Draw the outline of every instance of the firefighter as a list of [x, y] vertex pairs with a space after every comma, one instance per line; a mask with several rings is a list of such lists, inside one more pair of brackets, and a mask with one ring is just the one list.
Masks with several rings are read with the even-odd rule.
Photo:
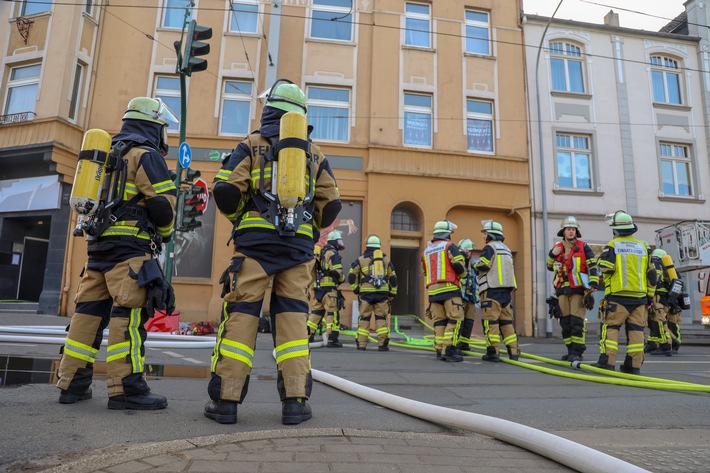
[[[314, 242], [319, 239], [318, 229], [328, 227], [342, 209], [337, 184], [328, 162], [318, 147], [307, 137], [306, 98], [300, 87], [287, 79], [278, 79], [266, 93], [260, 128], [242, 141], [224, 161], [213, 182], [213, 194], [218, 210], [234, 224], [230, 240], [234, 245], [234, 255], [221, 277], [223, 303], [222, 316], [213, 353], [208, 391], [210, 398], [204, 409], [204, 416], [224, 424], [237, 422], [237, 405], [245, 401], [254, 355], [259, 318], [266, 289], [271, 281], [270, 313], [277, 367], [277, 388], [282, 404], [282, 424], [298, 424], [313, 417], [307, 401], [311, 393], [312, 381], [306, 321], [309, 313], [307, 289], [311, 282], [314, 263]], [[272, 171], [281, 178], [272, 178]]]
[[462, 323], [457, 337], [458, 341], [457, 347], [462, 351], [466, 351], [470, 350], [471, 336], [474, 325], [476, 306], [478, 303], [477, 285], [473, 265], [475, 262], [472, 257], [473, 253], [474, 245], [471, 239], [466, 238], [459, 241], [457, 245], [464, 256], [465, 262], [466, 276], [461, 279], [461, 296], [463, 300], [464, 308], [464, 319]]
[[547, 269], [555, 273], [553, 284], [555, 288], [555, 295], [560, 308], [560, 315], [559, 320], [562, 331], [562, 336], [568, 352], [560, 359], [572, 362], [582, 360], [586, 347], [586, 313], [593, 308], [594, 304], [592, 293], [598, 289], [598, 276], [594, 254], [588, 244], [581, 240], [579, 225], [575, 217], [569, 215], [561, 223], [557, 236], [564, 239], [560, 242], [556, 243], [550, 251], [547, 258]]
[[667, 323], [671, 302], [669, 299], [669, 291], [671, 288], [671, 280], [662, 262], [662, 257], [668, 254], [662, 249], [654, 249], [651, 254], [651, 261], [656, 271], [657, 279], [656, 289], [653, 303], [649, 311], [648, 323], [650, 332], [643, 351], [652, 355], [659, 355], [672, 356], [672, 333], [668, 328]]
[[375, 234], [367, 236], [365, 252], [356, 260], [352, 263], [348, 276], [348, 282], [359, 300], [359, 317], [356, 343], [357, 349], [365, 352], [371, 325], [375, 326], [378, 342], [378, 351], [389, 351], [389, 332], [388, 319], [391, 302], [397, 294], [398, 282], [394, 266], [387, 255], [382, 252], [380, 238]]
[[309, 335], [309, 341], [312, 341], [324, 315], [326, 319], [326, 330], [328, 338], [327, 347], [339, 348], [343, 346], [339, 339], [339, 309], [338, 304], [339, 300], [338, 287], [345, 279], [342, 268], [341, 257], [339, 252], [345, 249], [341, 232], [333, 229], [327, 236], [327, 244], [321, 251], [315, 262], [316, 269], [314, 285], [314, 294], [315, 302], [307, 323]]
[[168, 151], [167, 130], [170, 122], [177, 123], [177, 119], [161, 100], [139, 96], [130, 101], [124, 114], [121, 130], [112, 139], [112, 153], [116, 160], [113, 164], [122, 170], [119, 187], [126, 190], [114, 201], [116, 205], [104, 207], [85, 228], [88, 235], [88, 262], [84, 267], [75, 300], [76, 310], [70, 324], [59, 367], [57, 386], [61, 389], [59, 403], [70, 404], [90, 398], [93, 367], [103, 336], [103, 330], [108, 327], [107, 367], [108, 409], [163, 410], [167, 405], [166, 397], [151, 393], [144, 376], [146, 330], [143, 325], [157, 307], [170, 313], [174, 307], [174, 295], [170, 286], [165, 280], [156, 258], [164, 243], [172, 237], [175, 204], [177, 191], [164, 159]]
[[450, 221], [437, 221], [434, 226], [432, 239], [428, 244], [422, 255], [422, 264], [428, 296], [430, 313], [434, 323], [436, 357], [443, 361], [459, 362], [463, 360], [460, 350], [457, 346], [455, 336], [464, 317], [464, 307], [461, 295], [461, 279], [467, 276], [465, 258], [457, 246], [451, 242], [451, 235], [457, 227]]
[[473, 267], [476, 272], [480, 298], [480, 303], [483, 314], [482, 320], [486, 345], [486, 354], [481, 358], [485, 361], [499, 362], [499, 350], [501, 338], [511, 360], [518, 360], [520, 354], [517, 336], [513, 325], [512, 294], [517, 287], [514, 271], [514, 265], [511, 251], [504, 243], [503, 227], [500, 223], [493, 221], [485, 221], [482, 229], [485, 245], [478, 261]]
[[650, 257], [651, 252], [647, 243], [632, 236], [638, 229], [630, 215], [622, 210], [606, 215], [605, 220], [611, 227], [614, 237], [605, 247], [598, 259], [598, 266], [604, 279], [606, 307], [602, 316], [602, 320], [599, 361], [592, 366], [614, 370], [618, 349], [618, 341], [620, 328], [625, 323], [627, 337], [626, 356], [620, 370], [625, 373], [639, 374], [644, 358], [644, 329], [648, 316], [647, 305], [652, 303], [656, 287], [657, 274]]

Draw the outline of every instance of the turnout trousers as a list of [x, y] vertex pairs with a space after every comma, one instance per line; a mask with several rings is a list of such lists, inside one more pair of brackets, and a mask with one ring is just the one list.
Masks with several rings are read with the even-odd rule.
[[259, 318], [267, 286], [272, 282], [270, 312], [277, 367], [277, 389], [282, 401], [288, 398], [309, 398], [312, 384], [307, 326], [308, 310], [307, 286], [310, 279], [315, 261], [311, 260], [283, 270], [272, 275], [267, 274], [258, 261], [236, 252], [227, 271], [231, 277], [231, 290], [224, 297], [222, 316], [212, 357], [211, 366], [212, 377], [208, 386], [208, 393], [213, 401], [228, 400], [241, 403], [246, 396], [253, 362]]
[[631, 368], [641, 368], [644, 358], [644, 329], [648, 318], [646, 304], [635, 306], [630, 313], [625, 305], [614, 302], [608, 302], [606, 312], [602, 321], [600, 347], [600, 354], [608, 357], [608, 364], [614, 366], [617, 357], [619, 333], [621, 325], [625, 325], [627, 338], [625, 365]]
[[309, 335], [315, 333], [324, 316], [326, 319], [326, 333], [330, 339], [332, 331], [339, 332], [338, 307], [338, 293], [336, 288], [324, 294], [320, 302], [315, 295], [315, 300], [312, 311], [308, 318], [307, 326]]
[[561, 333], [569, 355], [582, 356], [586, 349], [586, 313], [587, 311], [582, 302], [583, 298], [583, 294], [562, 294], [558, 296], [560, 308], [563, 315], [560, 318]]
[[486, 293], [481, 294], [481, 306], [483, 313], [482, 317], [487, 353], [499, 355], [501, 340], [501, 335], [503, 344], [507, 347], [508, 355], [520, 355], [517, 336], [514, 328], [512, 306], [510, 303], [503, 305], [497, 300], [488, 298]]
[[371, 327], [374, 322], [374, 326], [377, 336], [378, 342], [378, 346], [386, 346], [389, 339], [389, 328], [388, 323], [389, 305], [388, 300], [370, 303], [360, 298], [360, 311], [357, 334], [357, 348], [366, 348]]
[[435, 349], [442, 354], [446, 352], [446, 348], [457, 343], [454, 339], [461, 323], [464, 319], [464, 307], [462, 299], [459, 295], [442, 301], [430, 301], [430, 310], [434, 325], [435, 333]]
[[83, 270], [75, 299], [76, 310], [71, 320], [59, 367], [57, 387], [74, 392], [81, 392], [87, 389], [92, 382], [93, 368], [103, 337], [103, 331], [108, 325], [107, 368], [108, 396], [147, 394], [150, 390], [143, 376], [144, 368], [146, 331], [143, 326], [148, 317], [143, 308], [146, 301], [146, 289], [138, 287], [138, 273], [145, 261], [152, 258], [151, 254], [124, 259], [111, 253], [91, 253]]

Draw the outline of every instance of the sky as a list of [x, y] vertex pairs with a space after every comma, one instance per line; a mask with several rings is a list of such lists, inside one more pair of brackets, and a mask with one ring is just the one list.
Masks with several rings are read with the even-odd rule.
[[[610, 10], [614, 10], [619, 16], [620, 26], [625, 27], [653, 31], [657, 31], [685, 10], [683, 4], [685, 0], [563, 0], [562, 4], [554, 18], [566, 19], [603, 24], [603, 18]], [[535, 14], [548, 17], [552, 15], [560, 0], [522, 0], [524, 12], [528, 14]], [[639, 13], [635, 13], [627, 10], [632, 10]]]

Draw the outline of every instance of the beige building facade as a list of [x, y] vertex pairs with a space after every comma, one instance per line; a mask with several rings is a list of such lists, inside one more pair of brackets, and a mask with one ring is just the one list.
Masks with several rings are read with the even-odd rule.
[[[472, 238], [478, 249], [482, 248], [481, 220], [493, 219], [503, 224], [507, 243], [516, 256], [516, 328], [521, 335], [533, 334], [530, 201], [523, 44], [519, 0], [432, 1], [374, 0], [197, 0], [188, 17], [213, 29], [207, 70], [187, 78], [186, 140], [193, 150], [192, 166], [210, 184], [223, 159], [249, 132], [258, 128], [263, 103], [259, 95], [281, 76], [300, 84], [307, 96], [313, 140], [320, 144], [336, 174], [344, 206], [336, 227], [346, 235], [343, 262], [346, 269], [360, 252], [369, 233], [379, 235], [399, 274], [400, 288], [392, 313], [423, 315], [427, 304], [419, 260], [435, 222], [446, 218], [459, 225], [452, 239]], [[49, 243], [55, 287], [42, 289], [40, 311], [70, 314], [86, 247], [81, 239], [70, 237], [75, 217], [66, 206], [83, 132], [93, 127], [116, 133], [125, 105], [134, 96], [159, 96], [179, 113], [180, 91], [173, 43], [180, 40], [188, 1], [165, 0], [145, 2], [131, 1], [115, 7], [98, 2], [90, 7], [53, 4], [45, 11], [23, 15], [24, 2], [2, 3], [0, 21], [10, 26], [0, 39], [3, 55], [3, 120], [0, 126], [0, 180], [21, 180], [47, 174], [58, 175], [60, 205], [56, 210], [2, 210], [0, 240], [15, 242], [39, 219], [51, 216]], [[177, 235], [174, 283], [183, 320], [219, 319], [220, 307], [218, 280], [232, 253], [226, 243], [231, 227], [209, 202], [199, 230]], [[8, 106], [7, 91], [16, 83], [17, 69], [28, 65], [36, 68], [22, 73], [37, 74], [32, 116], [16, 116], [25, 110]], [[24, 166], [23, 152], [36, 149], [33, 170], [7, 172], [7, 165]], [[170, 135], [169, 167], [175, 169], [179, 137], [176, 128]], [[352, 292], [343, 286], [349, 304], [341, 320], [349, 326], [356, 306]], [[22, 23], [32, 23], [24, 40]]]

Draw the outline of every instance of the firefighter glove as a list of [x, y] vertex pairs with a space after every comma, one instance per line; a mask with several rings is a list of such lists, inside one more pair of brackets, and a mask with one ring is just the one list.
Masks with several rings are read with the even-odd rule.
[[595, 305], [595, 301], [592, 292], [585, 292], [585, 293], [582, 300], [582, 304], [585, 308], [587, 310], [591, 310], [593, 309]]
[[175, 295], [172, 287], [167, 281], [156, 259], [146, 260], [138, 273], [138, 283], [139, 287], [145, 287], [147, 292], [147, 298], [145, 307], [149, 317], [153, 317], [155, 310], [164, 310], [170, 316], [175, 308]]
[[546, 299], [546, 303], [549, 305], [548, 310], [549, 318], [555, 318], [559, 319], [562, 315], [561, 309], [559, 305], [559, 301], [557, 297], [551, 296]]

